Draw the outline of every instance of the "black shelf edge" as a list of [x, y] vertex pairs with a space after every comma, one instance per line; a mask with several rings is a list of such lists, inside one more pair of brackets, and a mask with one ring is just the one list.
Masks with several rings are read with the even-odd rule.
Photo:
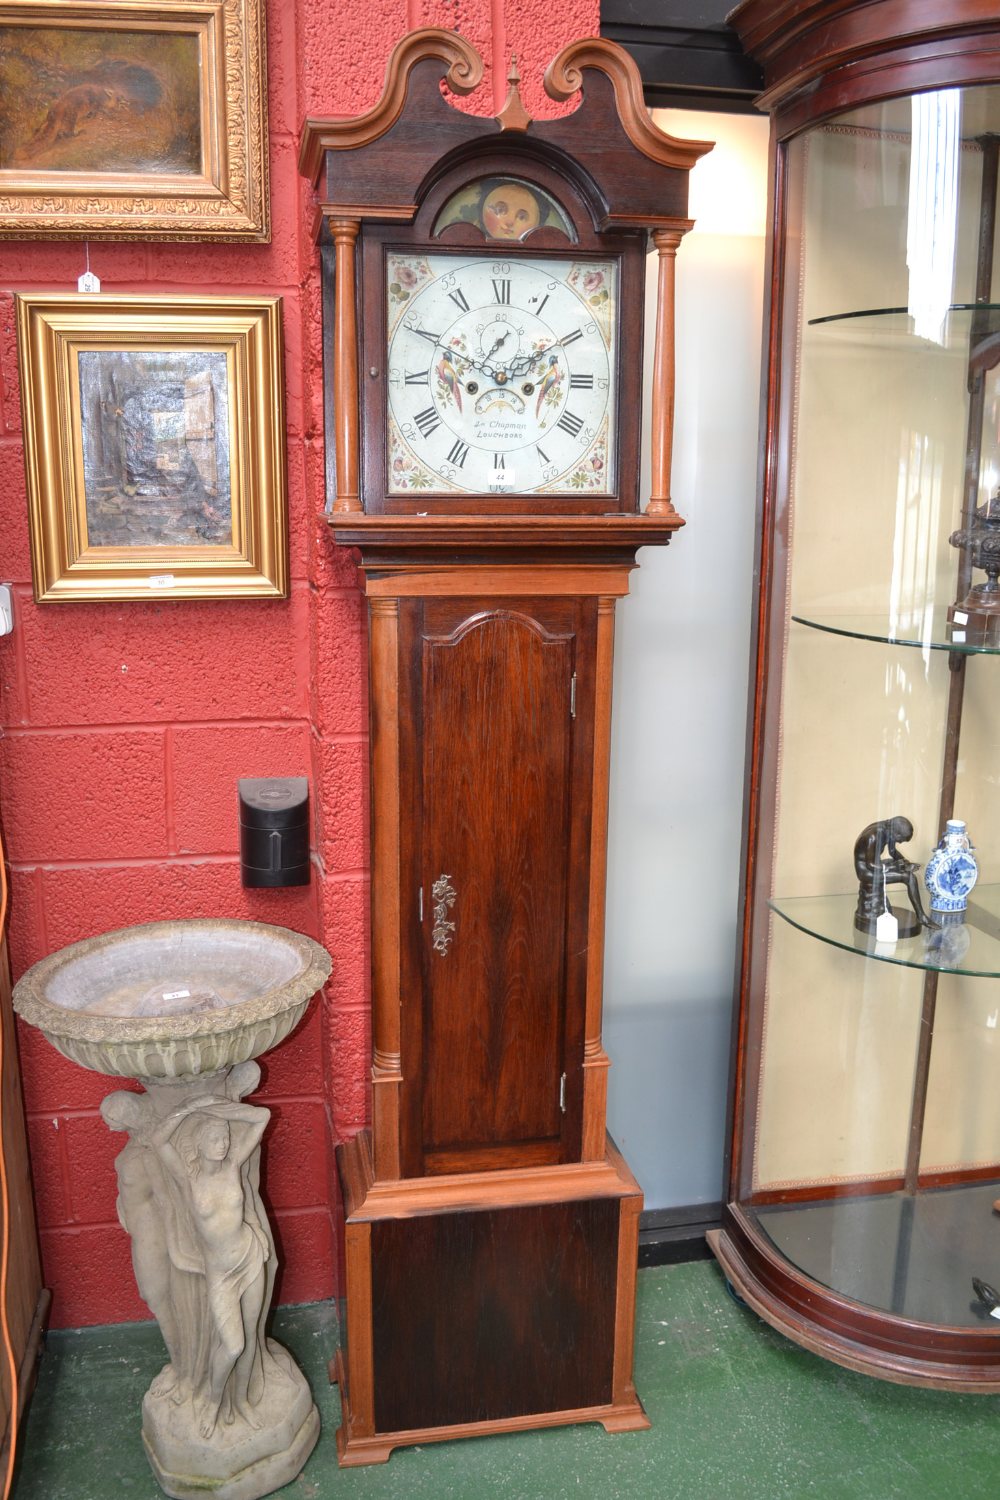
[[669, 1209], [647, 1210], [642, 1213], [640, 1220], [638, 1264], [640, 1268], [709, 1259], [712, 1255], [706, 1240], [707, 1231], [721, 1227], [722, 1201], [703, 1204], [687, 1205]]
[[623, 46], [635, 59], [642, 78], [646, 103], [652, 106], [713, 109], [727, 112], [754, 113], [753, 101], [763, 88], [763, 75], [758, 65], [743, 52], [736, 33], [724, 23], [732, 0], [674, 0], [665, 6], [649, 0], [602, 0], [600, 35]]

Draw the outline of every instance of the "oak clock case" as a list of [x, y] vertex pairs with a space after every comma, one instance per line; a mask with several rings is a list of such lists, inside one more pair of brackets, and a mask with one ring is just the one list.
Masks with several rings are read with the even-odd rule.
[[[687, 173], [707, 144], [672, 140], [651, 126], [634, 63], [610, 43], [589, 40], [567, 47], [545, 75], [551, 98], [578, 100], [574, 114], [540, 123], [526, 115], [513, 74], [507, 104], [494, 122], [454, 109], [440, 88], [466, 94], [482, 79], [482, 59], [456, 34], [427, 29], [403, 39], [390, 62], [383, 102], [359, 121], [309, 121], [301, 160], [320, 197], [325, 278], [330, 523], [336, 543], [355, 549], [369, 613], [372, 821], [372, 1126], [337, 1152], [345, 1206], [346, 1340], [334, 1362], [345, 1411], [337, 1448], [344, 1465], [384, 1461], [396, 1445], [592, 1420], [615, 1432], [649, 1425], [631, 1378], [640, 1188], [605, 1130], [607, 1059], [601, 1040], [604, 898], [614, 610], [642, 544], [665, 544], [682, 523], [669, 497], [674, 253], [687, 227]], [[644, 268], [650, 229], [659, 255], [652, 495], [639, 513], [638, 458]]]
[[[864, 62], [854, 54], [853, 5], [841, 4], [807, 81], [797, 71], [808, 36], [795, 39], [761, 5], [742, 5], [735, 24], [769, 69], [777, 155], [770, 358], [743, 968], [739, 1007], [729, 1203], [713, 1247], [735, 1289], [777, 1329], [832, 1360], [887, 1380], [969, 1391], [1000, 1391], [1000, 1328], [991, 1313], [1000, 1276], [1000, 1043], [1000, 815], [996, 771], [999, 652], [988, 534], [1000, 477], [1000, 251], [996, 235], [1000, 85], [988, 79], [999, 33], [955, 39], [968, 20], [960, 6], [905, 54], [891, 36]], [[951, 819], [966, 823], [981, 871], [964, 912], [934, 912], [923, 874]], [[905, 921], [885, 938], [861, 920], [853, 841], [898, 836], [887, 895]], [[875, 4], [865, 12], [876, 23], [890, 8]]]

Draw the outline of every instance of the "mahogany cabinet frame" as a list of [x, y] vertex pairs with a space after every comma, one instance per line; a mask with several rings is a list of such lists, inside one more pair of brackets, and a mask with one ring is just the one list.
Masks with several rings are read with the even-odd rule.
[[[765, 283], [767, 294], [759, 484], [757, 587], [753, 625], [748, 740], [748, 794], [743, 828], [742, 923], [733, 1042], [733, 1091], [730, 1102], [726, 1196], [722, 1228], [707, 1237], [729, 1281], [762, 1317], [789, 1338], [840, 1365], [898, 1383], [980, 1393], [1000, 1392], [1000, 1330], [933, 1326], [853, 1301], [800, 1271], [783, 1256], [755, 1221], [752, 1205], [881, 1192], [903, 1187], [903, 1177], [870, 1183], [826, 1184], [755, 1194], [753, 1172], [768, 950], [768, 897], [775, 850], [777, 728], [781, 720], [781, 676], [774, 666], [781, 658], [789, 561], [788, 518], [784, 503], [790, 488], [788, 435], [794, 398], [795, 329], [783, 322], [785, 280], [794, 272], [785, 226], [796, 216], [785, 148], [798, 133], [865, 103], [931, 89], [1000, 81], [1000, 33], [995, 8], [977, 0], [912, 8], [887, 0], [813, 0], [804, 6], [796, 0], [744, 0], [729, 17], [748, 54], [763, 66], [765, 85], [757, 106], [771, 113], [771, 203]], [[919, 1187], [942, 1185], [937, 1174], [920, 1175]]]

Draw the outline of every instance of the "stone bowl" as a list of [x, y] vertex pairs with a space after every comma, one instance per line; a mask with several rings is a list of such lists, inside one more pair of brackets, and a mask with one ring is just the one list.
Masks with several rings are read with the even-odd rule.
[[331, 957], [314, 940], [285, 928], [251, 921], [211, 918], [156, 922], [118, 930], [70, 945], [35, 964], [14, 987], [14, 1009], [65, 1055], [82, 1066], [102, 1073], [146, 1079], [190, 1078], [224, 1069], [264, 1053], [292, 1031], [331, 971]]

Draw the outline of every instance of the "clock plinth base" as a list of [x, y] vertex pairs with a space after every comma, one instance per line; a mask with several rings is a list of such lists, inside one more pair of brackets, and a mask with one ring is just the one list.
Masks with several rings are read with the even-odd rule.
[[344, 1419], [337, 1438], [339, 1461], [345, 1466], [384, 1462], [394, 1447], [584, 1422], [600, 1422], [608, 1432], [642, 1429], [650, 1424], [631, 1382], [640, 1189], [612, 1143], [598, 1163], [471, 1173], [377, 1184], [372, 1181], [368, 1140], [360, 1137], [337, 1152], [347, 1210], [346, 1231], [347, 1301], [346, 1346], [337, 1360]]
[[466, 1437], [484, 1436], [590, 1422], [598, 1423], [609, 1433], [645, 1430], [652, 1426], [638, 1397], [622, 1407], [536, 1414], [518, 1419], [499, 1420], [381, 1435], [369, 1439], [348, 1437], [350, 1416], [348, 1404], [342, 1388], [345, 1418], [336, 1435], [338, 1462], [341, 1467], [360, 1467], [387, 1462], [397, 1447], [414, 1446]]

